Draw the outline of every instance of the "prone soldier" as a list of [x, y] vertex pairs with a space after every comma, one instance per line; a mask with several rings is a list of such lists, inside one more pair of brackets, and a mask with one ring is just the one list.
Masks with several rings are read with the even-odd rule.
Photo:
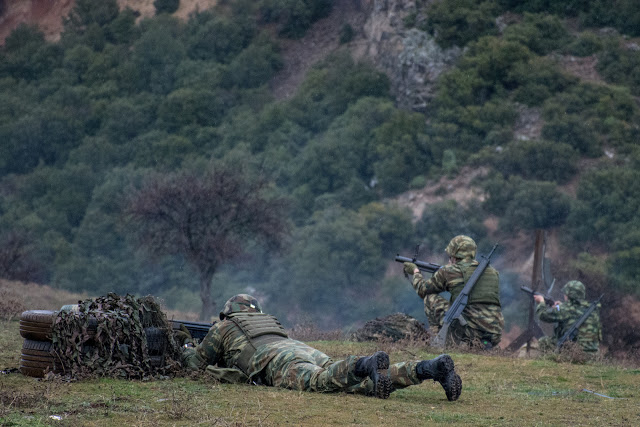
[[205, 369], [224, 382], [259, 384], [296, 390], [322, 392], [336, 392], [341, 391], [366, 394], [386, 399], [392, 391], [431, 379], [441, 384], [449, 401], [457, 401], [462, 389], [462, 381], [456, 372], [452, 358], [445, 354], [429, 360], [403, 362], [390, 365], [388, 353], [379, 351], [367, 357], [349, 356], [343, 360], [335, 361], [325, 354], [299, 341], [288, 338], [284, 329], [276, 318], [263, 312], [259, 303], [252, 295], [240, 294], [228, 299], [220, 315], [221, 321], [214, 324], [198, 347], [185, 348], [183, 355], [183, 365], [194, 370]]

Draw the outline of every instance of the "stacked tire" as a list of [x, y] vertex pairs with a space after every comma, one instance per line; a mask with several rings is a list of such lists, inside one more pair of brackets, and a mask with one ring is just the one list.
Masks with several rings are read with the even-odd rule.
[[[48, 372], [63, 373], [63, 365], [56, 354], [52, 350], [52, 341], [53, 325], [58, 312], [49, 310], [30, 310], [22, 313], [20, 320], [20, 335], [24, 338], [19, 367], [20, 372], [25, 375], [40, 378], [44, 377]], [[158, 368], [163, 366], [165, 361], [165, 354], [169, 345], [167, 333], [164, 329], [155, 327], [148, 327], [144, 329], [151, 366]], [[93, 339], [97, 331], [97, 321], [95, 312], [89, 320], [87, 334]], [[65, 306], [60, 310], [72, 312], [76, 311], [73, 306]], [[83, 351], [88, 351], [94, 346], [88, 345]], [[88, 344], [93, 343], [89, 340]]]
[[44, 377], [47, 372], [60, 373], [61, 368], [61, 364], [56, 362], [55, 355], [52, 351], [52, 344], [51, 340], [53, 325], [57, 312], [46, 310], [30, 310], [22, 313], [20, 321], [20, 334], [24, 338], [19, 367], [20, 371], [25, 375], [36, 377]]

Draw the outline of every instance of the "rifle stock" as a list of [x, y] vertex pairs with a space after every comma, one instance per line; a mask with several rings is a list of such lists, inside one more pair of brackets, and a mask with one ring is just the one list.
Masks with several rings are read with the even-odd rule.
[[434, 338], [431, 343], [432, 346], [439, 348], [444, 348], [446, 345], [446, 341], [448, 334], [448, 330], [453, 320], [458, 319], [462, 313], [468, 302], [469, 295], [480, 277], [486, 269], [490, 262], [490, 259], [498, 245], [496, 243], [487, 257], [482, 256], [482, 260], [471, 276], [458, 296], [451, 305], [445, 316], [443, 324], [438, 334]]

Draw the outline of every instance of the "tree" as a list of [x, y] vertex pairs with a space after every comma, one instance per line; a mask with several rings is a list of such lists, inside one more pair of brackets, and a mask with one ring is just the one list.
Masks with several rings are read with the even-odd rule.
[[134, 227], [137, 243], [156, 256], [175, 254], [184, 256], [199, 272], [200, 294], [202, 305], [201, 318], [210, 320], [214, 307], [211, 296], [211, 286], [214, 275], [220, 266], [226, 262], [239, 258], [252, 243], [260, 243], [274, 249], [279, 247], [288, 227], [284, 216], [285, 203], [283, 198], [272, 195], [270, 183], [262, 176], [252, 176], [246, 166], [219, 162], [201, 175], [187, 171], [166, 175], [156, 174], [150, 176], [140, 189], [131, 193], [126, 211], [128, 219]]

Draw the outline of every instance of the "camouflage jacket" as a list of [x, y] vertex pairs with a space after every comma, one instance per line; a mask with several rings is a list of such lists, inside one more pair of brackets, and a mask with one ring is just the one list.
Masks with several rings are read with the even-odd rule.
[[[555, 340], [561, 338], [565, 333], [582, 315], [591, 304], [584, 300], [568, 299], [570, 300], [558, 306], [548, 307], [545, 303], [541, 303], [536, 307], [536, 311], [541, 321], [552, 323], [556, 323], [554, 330], [554, 336]], [[600, 303], [597, 307], [579, 328], [576, 340], [585, 352], [594, 352], [598, 350], [599, 343], [602, 339], [601, 325], [599, 313]]]
[[[504, 323], [499, 296], [499, 272], [489, 265], [470, 294], [469, 301], [462, 314], [470, 327], [495, 334], [500, 334], [504, 327]], [[421, 273], [416, 273], [413, 278], [412, 285], [420, 297], [424, 299], [427, 295], [450, 291], [453, 299], [458, 295], [466, 283], [465, 276], [469, 277], [471, 272], [479, 263], [475, 260], [462, 260], [454, 264], [445, 265], [435, 272], [431, 278], [425, 280]]]
[[259, 375], [275, 357], [279, 355], [285, 348], [302, 343], [284, 337], [280, 342], [265, 344], [258, 347], [251, 357], [245, 374], [239, 366], [242, 352], [247, 346], [252, 346], [251, 342], [240, 327], [232, 321], [227, 318], [214, 324], [200, 344], [195, 348], [188, 348], [184, 351], [182, 361], [184, 366], [191, 369], [205, 369], [222, 382], [248, 382], [252, 380], [257, 381]]

